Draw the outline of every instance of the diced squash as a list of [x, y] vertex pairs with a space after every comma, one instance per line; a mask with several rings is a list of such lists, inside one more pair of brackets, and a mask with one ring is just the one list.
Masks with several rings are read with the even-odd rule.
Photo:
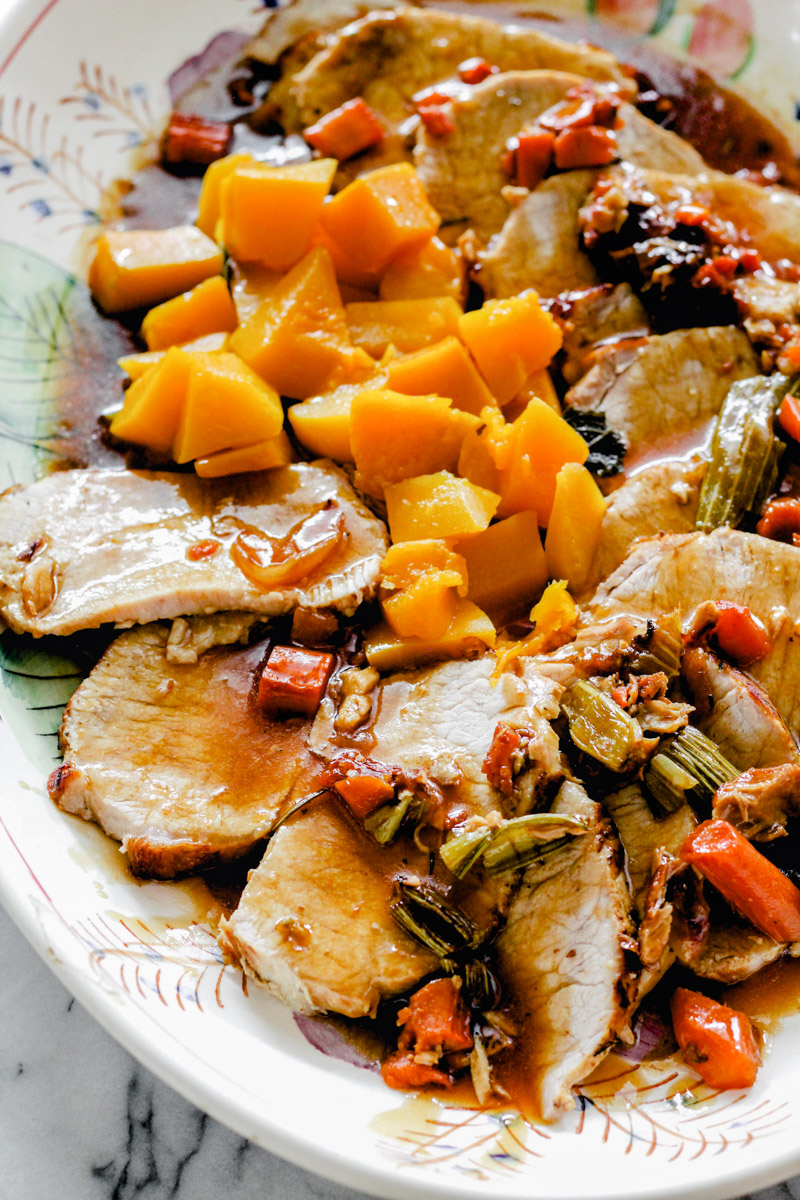
[[398, 252], [429, 240], [439, 229], [440, 218], [428, 201], [423, 187], [413, 167], [407, 163], [398, 163], [369, 172], [347, 186], [325, 205], [321, 218], [322, 225], [346, 256], [362, 270], [380, 272]]
[[252, 445], [220, 452], [199, 458], [195, 462], [195, 470], [198, 475], [205, 478], [215, 478], [232, 474], [260, 471], [286, 465], [296, 460], [289, 438], [283, 430], [276, 437], [262, 441]]
[[[485, 426], [479, 430], [471, 430], [466, 435], [459, 455], [458, 474], [478, 486], [500, 494], [500, 476], [492, 443]], [[502, 416], [498, 413], [501, 425], [505, 426]], [[485, 420], [483, 412], [480, 417]]]
[[[128, 375], [131, 380], [137, 380], [151, 368], [164, 359], [167, 350], [153, 350], [124, 356], [117, 360], [117, 365]], [[227, 334], [220, 332], [205, 335], [194, 340], [183, 344], [180, 348], [188, 353], [221, 351], [225, 348], [227, 341]]]
[[233, 264], [231, 289], [237, 317], [237, 322], [241, 324], [250, 319], [264, 301], [269, 299], [283, 277], [283, 273], [256, 263], [239, 264]]
[[567, 590], [566, 580], [550, 582], [528, 616], [534, 628], [522, 640], [502, 638], [497, 645], [497, 663], [492, 678], [493, 683], [520, 658], [548, 652], [574, 639], [578, 615], [578, 608]]
[[456, 547], [465, 560], [468, 577], [467, 597], [488, 613], [497, 626], [527, 615], [532, 605], [547, 584], [548, 573], [536, 515], [532, 512], [523, 512], [495, 523], [482, 532], [459, 541]]
[[204, 175], [198, 205], [198, 216], [195, 224], [210, 237], [214, 238], [220, 215], [220, 200], [222, 183], [238, 168], [254, 164], [256, 160], [250, 153], [235, 153], [218, 160], [207, 168]]
[[548, 526], [554, 498], [558, 473], [567, 462], [584, 463], [589, 452], [586, 442], [570, 425], [542, 400], [534, 398], [510, 428], [510, 434], [503, 448], [506, 452], [500, 463], [500, 489], [502, 497], [499, 513], [503, 517], [518, 512], [531, 510], [536, 512], [540, 526]]
[[288, 416], [295, 434], [302, 444], [312, 453], [333, 459], [338, 462], [353, 462], [350, 419], [353, 397], [362, 391], [383, 386], [387, 380], [384, 374], [376, 370], [373, 377], [360, 384], [345, 384], [329, 392], [294, 405], [289, 409]]
[[381, 358], [390, 345], [401, 353], [410, 353], [439, 342], [446, 337], [456, 334], [462, 311], [452, 296], [414, 300], [382, 301], [351, 303], [346, 306], [347, 323], [353, 343], [377, 358]]
[[279, 395], [233, 353], [187, 355], [191, 368], [185, 402], [173, 449], [175, 462], [183, 463], [224, 450], [247, 446], [259, 441], [276, 437], [283, 425], [283, 412]]
[[262, 163], [237, 166], [222, 182], [220, 200], [221, 239], [230, 255], [238, 261], [257, 262], [276, 270], [288, 270], [306, 254], [337, 167], [336, 159], [322, 159], [307, 163], [300, 163], [277, 167]]
[[482, 308], [462, 315], [459, 324], [460, 336], [472, 354], [487, 384], [501, 406], [509, 402], [521, 389], [532, 374], [546, 367], [562, 344], [562, 332], [552, 316], [540, 306], [538, 293], [532, 288], [510, 299], [487, 300]]
[[434, 396], [407, 396], [385, 389], [367, 389], [353, 396], [351, 408], [351, 445], [357, 471], [356, 484], [369, 495], [383, 497], [385, 485], [416, 476], [454, 469], [457, 463], [461, 444], [467, 431], [478, 423], [478, 418], [452, 408], [449, 398]]
[[487, 648], [493, 648], [496, 640], [496, 631], [488, 616], [467, 599], [457, 599], [454, 616], [443, 637], [429, 640], [416, 637], [403, 638], [396, 634], [387, 623], [381, 623], [366, 634], [364, 648], [369, 664], [379, 671], [385, 673], [448, 659], [473, 658], [479, 655]]
[[365, 270], [348, 257], [320, 223], [312, 234], [311, 247], [324, 247], [330, 254], [338, 282], [354, 288], [359, 288], [370, 294], [370, 298], [376, 298], [381, 277], [380, 272]]
[[572, 594], [580, 594], [587, 584], [592, 563], [599, 541], [607, 502], [590, 472], [583, 466], [576, 463], [566, 463], [557, 475], [554, 499], [546, 536], [545, 549], [549, 577], [566, 580]]
[[88, 277], [89, 285], [96, 301], [105, 312], [114, 313], [153, 305], [193, 288], [207, 278], [222, 273], [223, 250], [195, 226], [179, 226], [162, 230], [147, 230], [107, 231], [99, 237]]
[[547, 403], [556, 413], [561, 414], [562, 408], [554, 385], [548, 369], [544, 368], [533, 373], [513, 399], [503, 407], [503, 413], [506, 420], [512, 422], [523, 413], [530, 400], [535, 397]]
[[374, 369], [374, 364], [351, 343], [330, 257], [324, 249], [316, 248], [287, 273], [265, 301], [230, 337], [230, 348], [283, 395], [295, 399], [304, 399], [324, 392], [333, 384], [366, 378]]
[[439, 342], [409, 355], [393, 359], [387, 366], [388, 385], [395, 391], [411, 395], [435, 394], [451, 398], [455, 408], [478, 415], [484, 407], [496, 407], [494, 399], [462, 343], [455, 337], [448, 337]]
[[380, 280], [379, 293], [381, 299], [394, 300], [428, 298], [440, 296], [450, 296], [462, 305], [466, 295], [466, 272], [463, 258], [457, 251], [448, 246], [437, 237], [433, 237], [428, 241], [401, 252], [392, 259]]
[[146, 445], [163, 454], [171, 454], [185, 403], [192, 366], [192, 356], [174, 346], [165, 352], [161, 360], [128, 388], [122, 410], [111, 419], [109, 430], [112, 435], [121, 440]]
[[393, 542], [435, 538], [455, 539], [485, 530], [495, 514], [500, 499], [498, 495], [444, 471], [414, 477], [386, 487], [385, 492], [389, 527]]
[[401, 543], [390, 548], [382, 564], [381, 605], [387, 621], [397, 635], [404, 637], [413, 636], [428, 639], [438, 639], [446, 633], [455, 615], [457, 596], [466, 594], [467, 577], [464, 559], [452, 551], [441, 539]]
[[180, 345], [212, 333], [233, 331], [237, 323], [236, 310], [229, 290], [224, 278], [219, 275], [205, 280], [193, 289], [151, 309], [142, 321], [141, 334], [150, 351], [165, 349], [174, 345]]

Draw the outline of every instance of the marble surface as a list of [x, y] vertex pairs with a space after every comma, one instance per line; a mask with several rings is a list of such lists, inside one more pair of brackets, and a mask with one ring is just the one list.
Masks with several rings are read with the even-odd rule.
[[[136, 1063], [73, 999], [49, 971], [0, 908], [0, 1200], [218, 1200], [221, 1194], [228, 1200], [359, 1200], [364, 1194], [328, 1183], [268, 1154], [207, 1117]], [[800, 1177], [757, 1194], [757, 1200], [800, 1200]]]

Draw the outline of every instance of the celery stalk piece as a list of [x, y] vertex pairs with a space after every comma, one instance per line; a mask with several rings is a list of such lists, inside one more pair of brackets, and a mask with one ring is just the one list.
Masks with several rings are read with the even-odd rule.
[[647, 798], [655, 812], [655, 816], [664, 816], [678, 810], [687, 802], [687, 795], [691, 793], [699, 786], [696, 778], [662, 752], [652, 758], [645, 771], [643, 778], [646, 789]]
[[523, 867], [541, 859], [555, 849], [567, 844], [572, 837], [587, 833], [587, 823], [579, 818], [573, 818], [556, 814], [540, 813], [512, 819], [504, 823], [497, 831], [483, 854], [483, 860], [487, 873], [492, 876]]
[[671, 681], [679, 675], [683, 643], [680, 613], [678, 609], [649, 621], [647, 631], [634, 639], [633, 644], [634, 653], [629, 663], [630, 670], [638, 674], [649, 674], [663, 671]]
[[364, 819], [364, 829], [379, 845], [388, 845], [394, 840], [409, 811], [412, 797], [409, 793], [399, 799], [396, 803], [382, 806]]
[[490, 828], [484, 828], [450, 836], [440, 849], [440, 856], [447, 867], [458, 879], [464, 878], [469, 871], [480, 859], [484, 851], [492, 840], [495, 830]]
[[701, 489], [696, 520], [696, 529], [705, 533], [723, 526], [736, 527], [747, 511], [758, 512], [774, 486], [783, 447], [774, 430], [774, 421], [784, 396], [789, 388], [789, 379], [777, 373], [768, 377], [759, 376], [735, 382], [729, 390], [718, 418], [711, 445], [711, 461]]
[[639, 724], [613, 700], [588, 681], [578, 681], [569, 688], [562, 700], [562, 707], [568, 718], [570, 737], [579, 748], [615, 772], [620, 772], [637, 758], [637, 752], [648, 749]]
[[439, 957], [446, 957], [467, 949], [476, 949], [484, 939], [485, 935], [466, 915], [447, 901], [433, 888], [426, 884], [401, 880], [398, 885], [399, 896], [390, 904], [390, 911], [396, 923], [420, 943]]
[[661, 754], [686, 772], [696, 781], [691, 791], [691, 798], [696, 802], [709, 801], [720, 785], [737, 778], [740, 773], [729, 761], [712, 741], [698, 729], [687, 725], [667, 744], [662, 742]]

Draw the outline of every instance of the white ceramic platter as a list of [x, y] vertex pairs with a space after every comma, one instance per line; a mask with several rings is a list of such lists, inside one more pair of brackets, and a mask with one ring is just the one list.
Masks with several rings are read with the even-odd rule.
[[[207, 920], [214, 901], [201, 883], [136, 883], [125, 873], [122, 856], [95, 828], [59, 813], [46, 797], [45, 780], [56, 761], [59, 714], [84, 669], [80, 643], [35, 644], [5, 634], [0, 640], [0, 898], [33, 945], [92, 1014], [149, 1068], [209, 1113], [265, 1147], [329, 1178], [387, 1197], [524, 1197], [559, 1198], [730, 1197], [800, 1170], [800, 1019], [787, 1020], [752, 1092], [696, 1099], [681, 1076], [638, 1074], [617, 1093], [612, 1086], [585, 1089], [573, 1114], [556, 1127], [532, 1127], [520, 1119], [407, 1099], [386, 1089], [376, 1074], [320, 1053], [303, 1037], [290, 1013], [222, 963]], [[94, 230], [103, 187], [129, 171], [131, 150], [153, 145], [170, 104], [166, 81], [172, 71], [223, 31], [254, 32], [266, 14], [250, 0], [139, 0], [134, 4], [93, 0], [5, 0], [0, 17], [0, 487], [30, 479], [46, 469], [57, 378], [80, 359], [79, 288], [71, 273]], [[716, 69], [734, 76], [788, 120], [794, 118], [800, 6], [779, 0], [751, 9], [746, 0], [706, 4], [593, 0], [589, 8], [681, 50], [713, 54]], [[560, 5], [574, 16], [579, 3]]]

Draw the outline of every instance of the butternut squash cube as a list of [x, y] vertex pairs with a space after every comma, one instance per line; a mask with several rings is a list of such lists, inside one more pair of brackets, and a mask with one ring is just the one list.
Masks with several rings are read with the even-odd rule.
[[450, 296], [462, 305], [466, 296], [466, 273], [464, 261], [460, 253], [448, 246], [436, 236], [427, 241], [396, 254], [387, 267], [380, 281], [379, 296], [385, 300], [415, 299], [442, 296]]
[[232, 257], [238, 261], [257, 262], [275, 270], [284, 271], [295, 265], [307, 252], [338, 164], [335, 159], [322, 159], [311, 162], [276, 167], [263, 163], [244, 164], [235, 168], [222, 182], [220, 196], [220, 212], [221, 240]]
[[277, 436], [248, 446], [220, 452], [199, 458], [195, 462], [195, 470], [198, 475], [205, 478], [216, 478], [233, 474], [255, 472], [287, 465], [295, 461], [295, 456], [287, 434], [282, 430]]
[[369, 664], [382, 673], [408, 669], [428, 663], [450, 659], [479, 657], [488, 648], [493, 648], [496, 641], [496, 631], [488, 616], [468, 599], [457, 599], [454, 614], [444, 635], [438, 638], [402, 637], [394, 632], [387, 622], [383, 622], [368, 632], [364, 640], [364, 648]]
[[482, 308], [462, 315], [459, 324], [460, 336], [472, 354], [487, 384], [501, 406], [509, 402], [522, 388], [531, 374], [547, 366], [562, 343], [562, 332], [552, 316], [540, 306], [538, 293], [532, 288], [515, 297], [486, 301]]
[[234, 354], [225, 353], [187, 355], [191, 368], [185, 402], [173, 449], [175, 462], [183, 463], [224, 450], [238, 448], [278, 436], [283, 424], [283, 412], [279, 395]]
[[180, 349], [174, 347], [164, 352], [162, 359], [129, 387], [126, 393], [123, 408], [111, 418], [109, 433], [122, 440], [148, 446], [162, 454], [171, 454], [185, 403], [192, 366], [191, 356]]
[[[148, 370], [164, 359], [167, 350], [153, 350], [124, 356], [117, 360], [117, 365], [133, 380], [140, 378]], [[227, 342], [227, 334], [221, 332], [204, 335], [179, 347], [187, 353], [200, 352], [211, 352], [223, 350]]]
[[296, 436], [306, 449], [317, 455], [331, 458], [338, 462], [353, 462], [350, 419], [352, 402], [355, 395], [363, 391], [383, 386], [386, 381], [385, 374], [376, 371], [370, 379], [360, 384], [344, 384], [332, 391], [294, 405], [289, 409], [288, 417]]
[[353, 396], [351, 407], [351, 444], [357, 472], [356, 485], [371, 496], [383, 497], [385, 485], [412, 477], [455, 468], [464, 435], [479, 422], [475, 416], [452, 409], [449, 398], [434, 396], [412, 397], [384, 389], [368, 389]]
[[262, 303], [270, 298], [279, 282], [283, 279], [285, 274], [256, 263], [235, 263], [231, 260], [233, 266], [231, 288], [238, 324], [242, 324], [254, 314]]
[[429, 639], [438, 639], [446, 633], [455, 614], [458, 595], [466, 594], [467, 575], [463, 558], [449, 549], [443, 540], [424, 540], [402, 543], [390, 548], [382, 564], [381, 602], [385, 618], [396, 634], [402, 637], [412, 636]]
[[411, 395], [435, 394], [451, 398], [454, 408], [478, 415], [484, 407], [497, 407], [494, 399], [462, 343], [455, 337], [448, 337], [433, 345], [406, 356], [395, 358], [387, 366], [388, 385], [395, 391]]
[[510, 402], [503, 407], [503, 413], [506, 420], [512, 423], [524, 411], [531, 399], [537, 398], [542, 400], [561, 416], [562, 407], [548, 369], [543, 368], [530, 376], [522, 388]]
[[500, 499], [498, 495], [444, 471], [414, 477], [386, 487], [385, 491], [388, 519], [392, 541], [396, 543], [422, 539], [455, 539], [485, 530], [496, 512]]
[[220, 201], [222, 184], [237, 168], [253, 165], [256, 161], [251, 154], [242, 152], [228, 155], [209, 165], [204, 173], [198, 205], [197, 226], [210, 237], [214, 239], [220, 215]]
[[88, 281], [94, 297], [104, 312], [113, 313], [154, 305], [188, 290], [210, 277], [222, 273], [224, 252], [200, 230], [192, 225], [160, 230], [107, 231], [98, 238], [94, 258], [89, 270]]
[[566, 462], [583, 463], [588, 456], [589, 448], [582, 437], [544, 401], [534, 398], [529, 403], [524, 412], [510, 427], [510, 435], [505, 445], [507, 464], [500, 465], [500, 487], [502, 498], [499, 513], [504, 516], [527, 510], [536, 511], [540, 527], [549, 525], [558, 474]]
[[405, 249], [426, 241], [438, 231], [440, 216], [430, 204], [414, 168], [409, 163], [397, 163], [371, 171], [350, 183], [323, 208], [321, 224], [346, 256], [363, 271], [381, 272], [396, 254]]
[[217, 332], [230, 332], [236, 327], [237, 319], [235, 307], [225, 279], [220, 275], [205, 280], [193, 289], [150, 310], [143, 320], [141, 334], [150, 351], [159, 350], [184, 343]]
[[466, 564], [468, 579], [467, 597], [488, 613], [495, 625], [502, 625], [514, 619], [526, 616], [535, 600], [547, 584], [548, 573], [536, 515], [532, 512], [523, 512], [495, 523], [482, 532], [458, 541], [456, 547]]
[[500, 494], [500, 473], [497, 466], [495, 454], [485, 427], [479, 430], [472, 430], [466, 435], [460, 451], [457, 473], [475, 485]]
[[353, 343], [379, 360], [391, 345], [401, 353], [410, 353], [431, 345], [457, 333], [462, 310], [451, 296], [425, 299], [350, 303], [346, 305], [347, 322]]
[[349, 258], [320, 222], [312, 235], [311, 246], [325, 248], [331, 256], [337, 280], [340, 285], [346, 284], [350, 287], [361, 289], [370, 294], [370, 298], [376, 298], [381, 277], [380, 272], [366, 270]]
[[334, 381], [343, 382], [365, 378], [375, 367], [364, 355], [358, 354], [350, 339], [330, 256], [323, 248], [315, 248], [287, 273], [261, 305], [230, 337], [230, 348], [283, 395], [293, 399], [305, 399], [326, 391]]
[[589, 579], [592, 561], [598, 545], [607, 502], [590, 472], [583, 466], [576, 463], [567, 463], [560, 470], [556, 480], [555, 495], [545, 541], [545, 553], [549, 575], [555, 579], [566, 580], [572, 594], [580, 594], [585, 588]]

